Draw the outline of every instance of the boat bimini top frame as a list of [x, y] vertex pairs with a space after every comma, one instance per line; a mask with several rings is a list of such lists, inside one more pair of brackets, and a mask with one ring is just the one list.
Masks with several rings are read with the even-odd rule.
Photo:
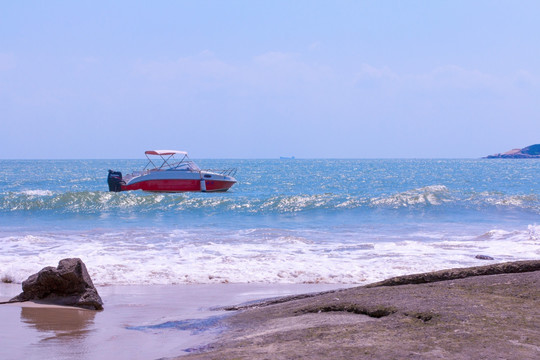
[[[170, 150], [150, 150], [145, 152], [148, 162], [143, 171], [148, 170], [150, 171], [155, 170], [182, 170], [201, 171], [201, 169], [192, 161], [188, 158], [188, 153], [184, 151]], [[162, 165], [157, 166], [149, 155], [155, 155], [160, 157], [162, 161]], [[178, 154], [183, 156], [180, 160], [174, 157]]]
[[[227, 176], [235, 177], [234, 176], [238, 170], [236, 168], [222, 169], [201, 169], [188, 157], [188, 153], [186, 151], [170, 150], [149, 150], [145, 152], [148, 162], [143, 171], [172, 170], [181, 170], [197, 172], [205, 171]], [[162, 161], [162, 165], [157, 166], [149, 155], [159, 156]], [[182, 155], [181, 159], [175, 158], [175, 155]]]

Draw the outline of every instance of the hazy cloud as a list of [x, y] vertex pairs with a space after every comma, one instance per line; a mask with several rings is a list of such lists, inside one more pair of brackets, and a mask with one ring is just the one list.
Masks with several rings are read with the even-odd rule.
[[206, 50], [197, 55], [179, 58], [173, 61], [160, 61], [156, 60], [148, 61], [139, 60], [133, 66], [134, 74], [144, 77], [151, 81], [161, 83], [176, 82], [178, 87], [191, 86], [208, 88], [212, 83], [216, 86], [223, 86], [243, 92], [247, 87], [255, 91], [287, 91], [301, 87], [311, 87], [318, 84], [323, 85], [335, 80], [335, 71], [329, 67], [310, 62], [302, 61], [300, 54], [280, 52], [269, 52], [252, 57], [249, 61], [234, 63], [224, 61], [215, 56], [211, 51]]
[[537, 87], [539, 83], [538, 78], [529, 72], [524, 70], [519, 70], [512, 78], [513, 83], [517, 88], [524, 89], [528, 89], [532, 87]]
[[310, 86], [327, 82], [334, 79], [334, 71], [331, 67], [312, 62], [302, 61], [300, 54], [276, 52], [269, 52], [255, 57], [251, 68], [246, 70], [252, 75], [252, 80], [266, 81], [266, 85], [271, 85], [286, 88], [293, 86]]
[[312, 43], [311, 43], [309, 47], [309, 50], [313, 51], [321, 49], [321, 43], [317, 41]]
[[484, 88], [488, 88], [492, 89], [499, 88], [501, 84], [501, 80], [490, 74], [474, 69], [467, 69], [454, 65], [449, 65], [441, 67], [437, 67], [430, 72], [416, 76], [411, 77], [416, 80], [422, 85], [431, 88], [448, 88], [461, 89]]
[[356, 79], [360, 79], [368, 77], [368, 78], [387, 79], [398, 79], [398, 75], [393, 72], [392, 70], [387, 67], [382, 67], [378, 68], [374, 66], [367, 64], [362, 64], [360, 72], [357, 73], [355, 77]]
[[0, 53], [0, 71], [7, 71], [12, 69], [16, 67], [16, 59], [13, 53]]
[[165, 81], [176, 80], [180, 78], [205, 79], [222, 79], [229, 78], [236, 73], [235, 67], [218, 59], [209, 51], [205, 51], [196, 56], [184, 57], [171, 61], [167, 60], [161, 61], [143, 61], [139, 60], [133, 67], [135, 73], [155, 81]]
[[439, 91], [450, 90], [479, 90], [505, 92], [517, 87], [529, 87], [534, 86], [538, 83], [535, 78], [531, 73], [522, 70], [514, 74], [499, 76], [475, 69], [469, 69], [455, 65], [448, 65], [437, 67], [423, 73], [399, 73], [386, 66], [379, 67], [368, 64], [362, 64], [359, 71], [353, 74], [353, 81], [358, 86], [371, 88], [384, 86], [405, 91], [413, 89], [420, 90], [435, 90]]

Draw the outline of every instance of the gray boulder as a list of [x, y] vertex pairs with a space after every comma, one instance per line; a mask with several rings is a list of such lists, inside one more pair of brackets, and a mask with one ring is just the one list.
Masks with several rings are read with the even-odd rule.
[[23, 292], [17, 296], [10, 300], [10, 302], [16, 302], [34, 300], [40, 300], [44, 302], [53, 304], [74, 306], [94, 310], [103, 310], [103, 302], [94, 286], [84, 263], [78, 258], [68, 258], [60, 261], [57, 268], [51, 267], [46, 267], [37, 273], [32, 275], [22, 283]]

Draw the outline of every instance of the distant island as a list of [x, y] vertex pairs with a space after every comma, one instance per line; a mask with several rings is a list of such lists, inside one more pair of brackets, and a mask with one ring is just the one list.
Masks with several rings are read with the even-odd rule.
[[513, 149], [504, 153], [500, 153], [491, 155], [483, 158], [492, 159], [498, 158], [513, 159], [536, 158], [540, 158], [540, 144], [534, 144], [536, 145], [531, 145], [521, 149]]

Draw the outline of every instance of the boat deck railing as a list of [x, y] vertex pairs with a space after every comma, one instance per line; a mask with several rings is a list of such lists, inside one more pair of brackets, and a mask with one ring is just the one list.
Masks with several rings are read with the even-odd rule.
[[221, 175], [225, 176], [229, 176], [233, 177], [235, 176], [237, 172], [237, 168], [229, 168], [227, 169], [203, 169], [202, 171], [210, 172]]
[[[168, 170], [185, 171], [197, 172], [202, 171], [214, 173], [220, 175], [234, 177], [237, 171], [237, 168], [219, 169], [202, 169], [200, 170], [187, 167], [182, 169], [174, 169], [176, 168], [166, 169]], [[141, 176], [150, 174], [151, 172], [160, 171], [166, 171], [166, 170], [154, 169], [147, 169], [142, 171], [134, 171], [133, 173], [124, 175], [123, 180], [126, 184], [134, 178]]]

